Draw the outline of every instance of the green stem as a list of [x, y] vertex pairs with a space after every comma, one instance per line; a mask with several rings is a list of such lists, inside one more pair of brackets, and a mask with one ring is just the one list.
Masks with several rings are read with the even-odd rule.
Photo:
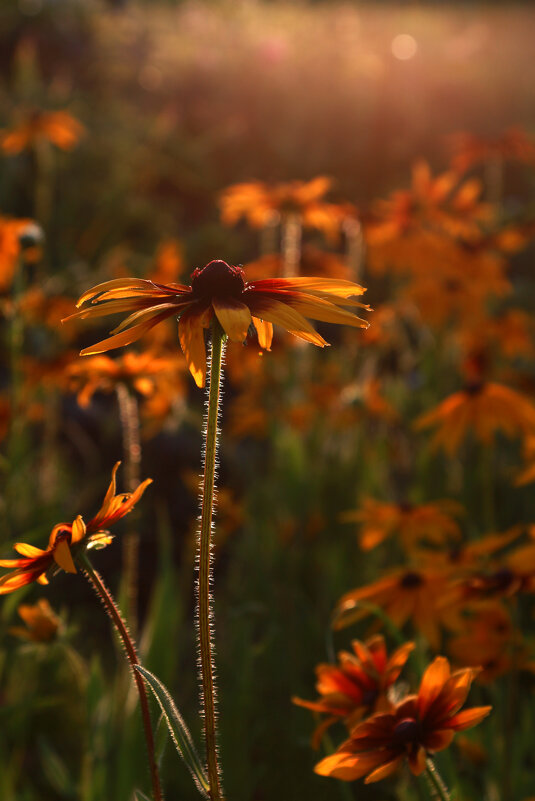
[[213, 516], [218, 424], [222, 362], [224, 346], [224, 333], [215, 319], [212, 325], [211, 362], [205, 440], [205, 452], [200, 533], [198, 543], [197, 621], [200, 659], [200, 678], [202, 689], [202, 704], [204, 715], [204, 728], [210, 795], [211, 801], [223, 801], [217, 750], [215, 671], [213, 656], [213, 612], [211, 608], [210, 583], [212, 568], [212, 522]]
[[122, 642], [136, 683], [139, 696], [150, 768], [153, 792], [153, 801], [163, 801], [163, 797], [156, 760], [153, 734], [146, 688], [143, 679], [134, 666], [140, 664], [135, 645], [130, 636], [128, 629], [112, 596], [101, 577], [94, 569], [85, 551], [81, 551], [77, 557], [83, 568], [86, 576], [101, 600]]
[[439, 801], [451, 801], [449, 793], [439, 773], [438, 772], [432, 759], [428, 757], [426, 763], [426, 770], [425, 774], [431, 788], [432, 794], [435, 799], [439, 799]]

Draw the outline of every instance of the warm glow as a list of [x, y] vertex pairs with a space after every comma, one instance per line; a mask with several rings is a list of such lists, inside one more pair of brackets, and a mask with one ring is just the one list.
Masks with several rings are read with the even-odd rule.
[[415, 56], [418, 46], [414, 37], [408, 34], [399, 34], [392, 40], [391, 47], [391, 51], [394, 57], [400, 60], [408, 60]]

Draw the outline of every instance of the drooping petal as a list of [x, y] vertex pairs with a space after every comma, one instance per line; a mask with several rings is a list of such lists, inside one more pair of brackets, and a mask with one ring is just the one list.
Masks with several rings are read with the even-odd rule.
[[271, 348], [273, 333], [273, 327], [271, 323], [252, 316], [253, 323], [256, 330], [260, 347], [269, 351]]
[[128, 345], [139, 339], [153, 327], [175, 313], [175, 308], [167, 309], [163, 312], [158, 312], [154, 317], [127, 330], [106, 339], [81, 351], [79, 355], [90, 355], [102, 353], [112, 349]]
[[252, 296], [247, 298], [247, 303], [253, 315], [261, 318], [275, 324], [280, 325], [288, 331], [302, 339], [322, 347], [329, 345], [315, 330], [311, 324], [298, 312], [285, 304], [267, 297], [258, 297]]
[[119, 289], [143, 290], [143, 291], [154, 292], [155, 288], [155, 284], [147, 279], [127, 278], [121, 278], [104, 282], [93, 287], [82, 294], [76, 303], [77, 309], [86, 302], [102, 295], [102, 293]]
[[52, 552], [55, 562], [64, 570], [69, 573], [76, 573], [77, 571], [73, 561], [71, 552], [68, 544], [65, 539], [61, 539], [56, 544]]
[[206, 378], [206, 353], [204, 337], [204, 330], [199, 318], [199, 314], [194, 314], [186, 311], [180, 316], [178, 328], [180, 344], [190, 371], [198, 387], [200, 388], [204, 387]]
[[41, 549], [25, 543], [17, 543], [12, 547], [20, 554], [26, 557], [33, 558], [44, 555], [45, 551]]
[[460, 731], [476, 725], [488, 715], [492, 709], [491, 705], [482, 707], [477, 707], [461, 711], [449, 720], [447, 724], [449, 728], [453, 729], [455, 731]]
[[394, 757], [392, 759], [373, 771], [366, 777], [365, 784], [373, 783], [381, 780], [391, 775], [400, 765], [403, 761], [405, 755], [401, 754]]
[[216, 315], [224, 331], [232, 341], [244, 342], [247, 337], [248, 330], [251, 323], [251, 313], [248, 306], [232, 298], [225, 298], [225, 299], [214, 297], [212, 301], [212, 305]]

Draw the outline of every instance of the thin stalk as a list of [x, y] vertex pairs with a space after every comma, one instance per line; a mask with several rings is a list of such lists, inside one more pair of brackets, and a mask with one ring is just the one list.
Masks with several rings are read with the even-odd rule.
[[298, 273], [301, 254], [301, 249], [302, 229], [300, 216], [296, 213], [290, 213], [283, 216], [282, 225], [282, 239], [283, 277], [287, 278], [296, 276]]
[[155, 754], [155, 747], [146, 688], [141, 675], [134, 669], [134, 665], [140, 665], [135, 644], [131, 638], [126, 624], [110, 592], [104, 583], [101, 577], [94, 569], [86, 553], [82, 551], [77, 557], [81, 564], [88, 580], [101, 600], [121, 640], [136, 683], [139, 696], [148, 756], [153, 790], [153, 801], [163, 801], [163, 797]]
[[[133, 492], [140, 482], [140, 472], [141, 454], [139, 412], [137, 400], [124, 383], [119, 382], [116, 387], [116, 393], [118, 404], [122, 435], [126, 483], [128, 491]], [[136, 509], [129, 517], [129, 529], [122, 538], [122, 578], [126, 602], [127, 618], [135, 637], [137, 633], [138, 588], [139, 580], [139, 534], [136, 528]]]
[[212, 528], [218, 436], [218, 421], [220, 397], [222, 363], [224, 347], [224, 334], [218, 322], [214, 320], [212, 327], [210, 371], [205, 433], [204, 471], [202, 491], [201, 521], [198, 541], [197, 562], [198, 573], [197, 588], [197, 628], [199, 643], [199, 662], [202, 693], [201, 702], [204, 715], [204, 728], [208, 775], [211, 801], [221, 801], [223, 797], [220, 778], [217, 747], [215, 668], [213, 654], [213, 639], [214, 635], [213, 612], [211, 605], [210, 584], [212, 569]]
[[432, 794], [435, 799], [439, 799], [439, 801], [451, 801], [449, 792], [444, 783], [431, 758], [427, 758], [425, 775], [428, 780]]

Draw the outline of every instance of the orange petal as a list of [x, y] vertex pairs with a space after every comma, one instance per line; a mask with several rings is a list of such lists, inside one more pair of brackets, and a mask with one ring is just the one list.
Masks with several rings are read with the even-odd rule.
[[73, 544], [82, 541], [86, 534], [86, 527], [84, 522], [81, 516], [77, 516], [72, 525], [71, 541]]
[[245, 304], [233, 299], [212, 298], [212, 306], [219, 321], [224, 331], [232, 341], [244, 342], [247, 337], [248, 328], [251, 323], [251, 312]]
[[167, 310], [159, 313], [151, 319], [120, 333], [110, 337], [90, 347], [83, 349], [79, 355], [90, 355], [102, 353], [112, 349], [118, 348], [132, 343], [140, 338], [153, 327], [170, 316], [174, 313], [174, 309]]
[[181, 316], [179, 320], [179, 340], [190, 371], [198, 387], [204, 387], [206, 378], [206, 353], [204, 337], [204, 331], [198, 314], [190, 314], [186, 311]]
[[433, 702], [438, 696], [450, 676], [450, 666], [448, 660], [444, 657], [438, 656], [426, 670], [422, 679], [418, 695], [418, 700], [419, 714], [423, 718]]
[[46, 551], [25, 543], [16, 543], [13, 548], [20, 554], [25, 557], [34, 558], [43, 555]]
[[260, 347], [269, 351], [271, 348], [273, 333], [273, 327], [271, 323], [252, 316], [253, 323], [256, 330]]
[[323, 347], [328, 344], [315, 330], [311, 324], [298, 312], [286, 304], [268, 297], [247, 297], [249, 307], [254, 315], [275, 324], [280, 325], [287, 330], [300, 338], [317, 345]]
[[391, 775], [398, 767], [402, 762], [404, 758], [403, 754], [393, 758], [393, 759], [371, 772], [365, 779], [365, 784], [373, 783], [381, 780]]
[[476, 725], [488, 715], [492, 709], [491, 705], [483, 707], [478, 707], [462, 711], [456, 715], [447, 722], [447, 726], [455, 731], [460, 731]]
[[53, 550], [53, 557], [57, 564], [64, 570], [69, 573], [76, 573], [77, 571], [73, 561], [69, 546], [66, 540], [62, 539], [57, 542]]

